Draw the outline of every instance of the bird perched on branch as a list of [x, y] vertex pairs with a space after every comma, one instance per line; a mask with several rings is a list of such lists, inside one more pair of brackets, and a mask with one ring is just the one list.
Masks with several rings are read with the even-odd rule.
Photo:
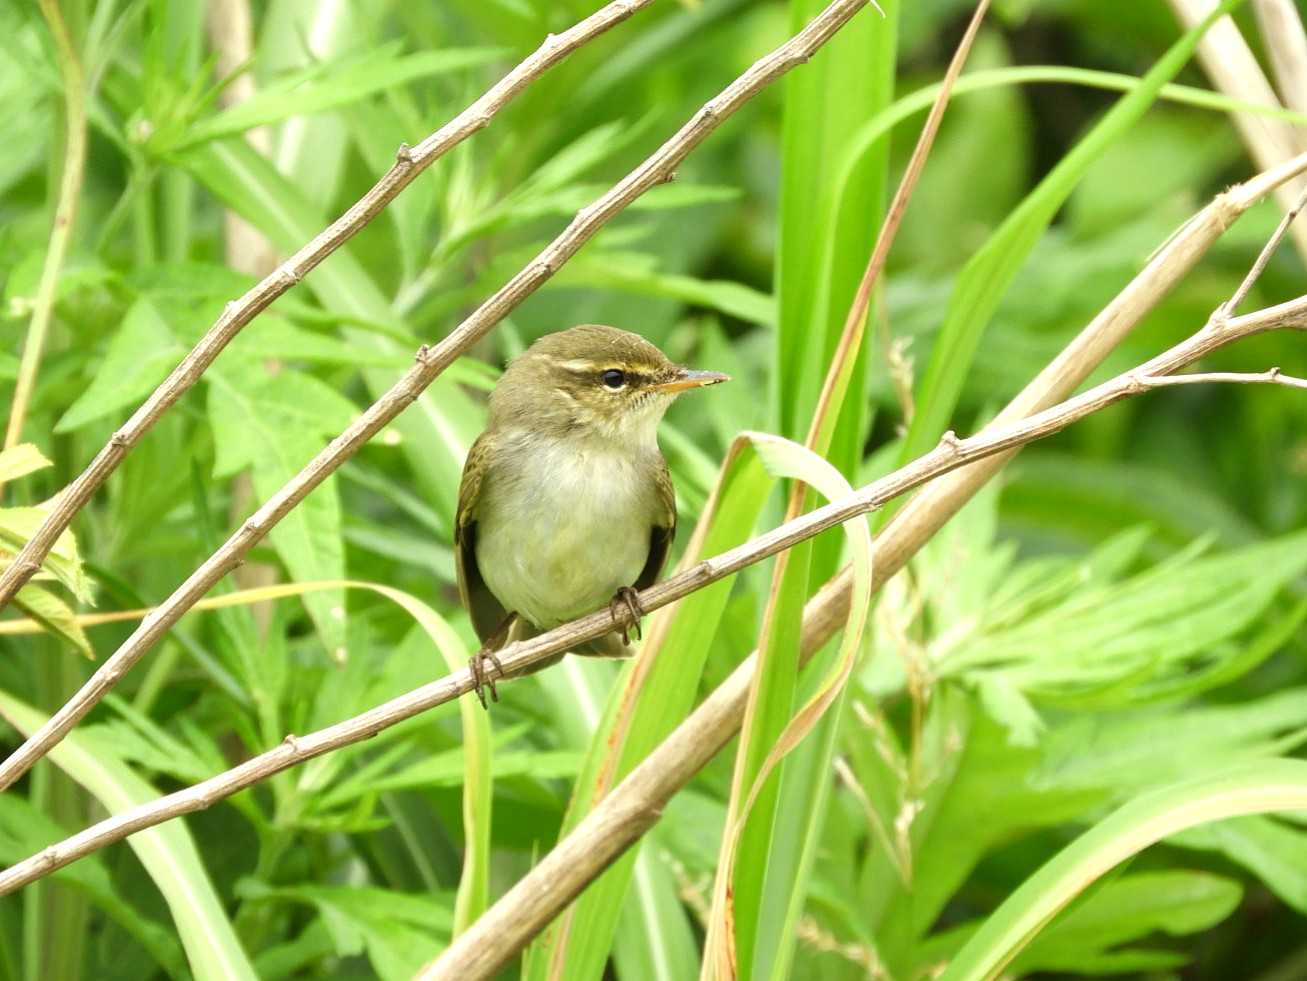
[[[484, 647], [470, 660], [478, 697], [486, 706], [484, 687], [498, 700], [492, 671], [505, 676], [495, 652], [511, 641], [527, 638], [610, 604], [616, 624], [621, 605], [630, 611], [638, 637], [641, 610], [635, 592], [655, 582], [667, 559], [676, 524], [675, 492], [655, 435], [665, 411], [681, 392], [730, 380], [727, 375], [675, 365], [659, 349], [636, 334], [606, 326], [584, 325], [542, 337], [509, 365], [491, 396], [488, 426], [469, 451], [462, 474], [456, 515], [455, 552], [460, 595]], [[631, 653], [626, 628], [576, 647], [575, 654], [620, 658]], [[530, 673], [562, 658], [561, 654], [516, 674]]]

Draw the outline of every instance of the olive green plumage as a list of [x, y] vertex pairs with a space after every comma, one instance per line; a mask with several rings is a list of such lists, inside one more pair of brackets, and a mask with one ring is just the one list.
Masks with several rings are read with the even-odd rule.
[[[456, 515], [455, 551], [460, 593], [477, 633], [489, 651], [606, 606], [624, 587], [645, 588], [656, 580], [666, 562], [676, 525], [675, 491], [656, 439], [657, 426], [668, 406], [681, 391], [726, 380], [726, 375], [694, 371], [672, 363], [659, 349], [637, 335], [610, 327], [589, 324], [543, 337], [509, 365], [491, 397], [488, 427], [472, 446], [464, 466]], [[616, 632], [584, 646], [577, 653], [622, 657], [630, 650]]]

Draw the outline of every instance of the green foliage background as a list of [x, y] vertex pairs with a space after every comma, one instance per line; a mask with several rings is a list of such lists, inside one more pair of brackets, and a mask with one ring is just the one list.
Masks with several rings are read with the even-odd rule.
[[[735, 879], [741, 974], [759, 978], [924, 977], [950, 959], [1012, 890], [1118, 803], [1226, 765], [1297, 753], [1307, 725], [1307, 401], [1283, 389], [1191, 386], [1126, 402], [1026, 451], [883, 592], [852, 684], [759, 800], [742, 841]], [[339, 720], [446, 672], [473, 644], [453, 583], [451, 524], [459, 471], [502, 363], [544, 332], [588, 321], [637, 329], [681, 361], [730, 372], [737, 380], [675, 406], [663, 431], [688, 539], [735, 435], [756, 428], [802, 440], [853, 289], [927, 103], [907, 96], [939, 79], [972, 7], [961, 0], [902, 0], [860, 17], [807, 67], [761, 95], [596, 240], [274, 531], [240, 581], [331, 582], [298, 598], [186, 618], [55, 755], [0, 800], [0, 861], [9, 864], [115, 809], [209, 776], [283, 739]], [[586, 205], [736, 75], [821, 7], [817, 2], [658, 3], [553, 70], [247, 329], [140, 445], [73, 526], [77, 549], [27, 603], [47, 632], [0, 637], [0, 745], [5, 751], [71, 692], [130, 631], [130, 622], [79, 630], [72, 614], [156, 604], [333, 435]], [[385, 171], [401, 141], [415, 144], [539, 43], [593, 10], [593, 0], [449, 0], [440, 4], [255, 2], [254, 101], [221, 111], [201, 2], [80, 0], [64, 5], [91, 82], [87, 178], [25, 437], [52, 462], [17, 461], [0, 510], [0, 548], [22, 541], [35, 506], [69, 482], [249, 280], [225, 264], [225, 212], [241, 215], [285, 255], [307, 241]], [[78, 864], [0, 903], [0, 981], [86, 977], [410, 977], [585, 811], [623, 667], [574, 659], [509, 686], [488, 719], [450, 705]], [[970, 432], [1036, 373], [1195, 209], [1252, 168], [1225, 114], [1141, 87], [1126, 98], [1080, 68], [1206, 88], [1184, 51], [1165, 61], [1181, 32], [1161, 0], [1013, 0], [997, 4], [967, 67], [984, 85], [960, 87], [903, 227], [826, 456], [857, 486], [931, 444], [944, 427]], [[1245, 817], [1195, 828], [1152, 848], [1092, 890], [1021, 954], [1016, 973], [1276, 980], [1307, 976], [1307, 830], [1299, 817]], [[522, 976], [641, 979], [696, 977], [732, 773], [733, 746], [673, 801], [652, 835], [583, 899], [570, 931], [542, 937], [521, 966]], [[61, 78], [36, 5], [0, 4], [0, 397], [11, 392], [47, 240], [63, 153]], [[694, 597], [674, 616], [623, 772], [758, 644], [771, 563]], [[1233, 289], [1279, 217], [1269, 203], [1248, 213], [1103, 368], [1120, 371], [1195, 330]], [[796, 675], [797, 609], [843, 560], [836, 532], [796, 551], [781, 583], [765, 717], [750, 738], [771, 739], [832, 663], [835, 645]], [[736, 460], [707, 533], [711, 553], [777, 521], [783, 504], [755, 462]], [[1302, 338], [1267, 334], [1219, 354], [1210, 369], [1307, 371]], [[1286, 245], [1248, 301], [1262, 305], [1303, 293], [1302, 260]], [[908, 421], [889, 364], [910, 364], [916, 416]], [[242, 138], [265, 126], [269, 158]]]

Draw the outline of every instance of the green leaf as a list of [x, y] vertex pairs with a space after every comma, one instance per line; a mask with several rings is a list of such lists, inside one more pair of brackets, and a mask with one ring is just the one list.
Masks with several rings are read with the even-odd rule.
[[[344, 428], [356, 412], [353, 405], [317, 379], [288, 370], [270, 378], [260, 372], [231, 374], [216, 369], [206, 374], [209, 384], [208, 406], [219, 447], [217, 465], [224, 474], [251, 463], [254, 487], [260, 501], [268, 499], [320, 450], [323, 432]], [[300, 582], [343, 579], [345, 572], [339, 496], [335, 477], [329, 477], [272, 529], [269, 538], [293, 578]], [[343, 590], [305, 595], [304, 602], [330, 657], [343, 658], [345, 651], [345, 606]]]
[[[748, 854], [749, 840], [743, 832], [772, 772], [817, 726], [823, 715], [839, 700], [854, 669], [869, 614], [872, 579], [872, 539], [867, 518], [861, 515], [844, 523], [853, 567], [849, 611], [836, 657], [806, 701], [791, 718], [790, 703], [794, 677], [783, 699], [768, 705], [763, 702], [768, 674], [798, 669], [767, 660], [768, 646], [761, 649], [739, 748], [714, 897], [714, 907], [705, 959], [712, 958], [721, 972], [729, 961], [724, 931], [731, 928], [731, 917], [727, 915], [733, 897], [738, 911], [739, 888], [731, 889], [735, 869], [767, 857], [775, 814], [764, 814], [761, 821], [766, 833], [759, 836], [757, 850]], [[773, 477], [800, 480], [830, 500], [852, 494], [851, 484], [828, 461], [797, 443], [764, 433], [744, 433]], [[780, 935], [768, 937], [777, 950], [755, 968], [777, 978], [787, 973], [798, 916], [802, 908], [802, 891], [787, 886], [785, 914], [779, 926]], [[735, 920], [735, 929], [753, 933], [760, 924]], [[802, 849], [816, 848], [812, 834], [802, 836]], [[778, 569], [777, 578], [784, 580], [784, 572]], [[797, 662], [797, 636], [793, 650]]]
[[[206, 187], [284, 250], [296, 250], [320, 231], [322, 218], [301, 192], [243, 140], [223, 140], [193, 148], [182, 155], [182, 164]], [[474, 403], [448, 372], [437, 379], [392, 425], [422, 493], [451, 528], [463, 458], [484, 421], [484, 409]], [[305, 283], [337, 317], [390, 327], [401, 334], [407, 333], [374, 280], [345, 245], [328, 258]], [[345, 340], [381, 353], [411, 355], [417, 343], [407, 347], [373, 330], [345, 328]], [[395, 380], [394, 371], [366, 369], [363, 378], [374, 397], [389, 389]]]
[[998, 978], [1013, 961], [1078, 895], [1101, 876], [1153, 843], [1188, 829], [1235, 816], [1307, 810], [1307, 761], [1280, 759], [1241, 764], [1219, 773], [1145, 793], [1102, 820], [1062, 850], [1009, 896], [950, 962], [940, 981], [975, 981]]
[[407, 981], [446, 946], [451, 932], [453, 919], [448, 898], [408, 894], [379, 888], [336, 886], [298, 886], [271, 888], [250, 880], [244, 880], [237, 890], [248, 899], [261, 902], [279, 901], [311, 905], [316, 908], [333, 938], [337, 956], [348, 957], [366, 953], [379, 978]]
[[87, 658], [94, 658], [94, 652], [72, 609], [58, 597], [41, 587], [30, 584], [21, 588], [13, 600], [14, 604], [28, 616], [42, 625], [46, 630], [71, 644]]
[[399, 43], [380, 46], [363, 54], [318, 63], [276, 81], [260, 84], [252, 95], [213, 117], [191, 125], [172, 146], [158, 148], [165, 151], [188, 149], [205, 142], [241, 134], [250, 129], [292, 118], [341, 107], [420, 78], [453, 72], [484, 64], [503, 53], [495, 48], [446, 48], [398, 56]]
[[[784, 80], [781, 185], [775, 282], [779, 315], [774, 354], [774, 411], [781, 435], [798, 440], [812, 434], [819, 397], [828, 378], [834, 382], [833, 397], [810, 446], [847, 477], [858, 472], [870, 418], [865, 399], [869, 344], [857, 343], [835, 362], [846, 319], [880, 227], [888, 185], [889, 147], [884, 142], [842, 171], [841, 166], [863, 120], [883, 109], [893, 99], [901, 4], [894, 1], [849, 23], [810, 66]], [[852, 651], [841, 649], [832, 667], [829, 654], [819, 655], [812, 671], [834, 707], [827, 719], [815, 721], [812, 734], [771, 780], [756, 786], [758, 795], [742, 833], [733, 884], [733, 930], [742, 978], [786, 977], [791, 971], [796, 928], [825, 819], [831, 758], [843, 704], [842, 684], [834, 680], [851, 662]], [[795, 548], [778, 560], [758, 645], [760, 662], [747, 730], [750, 759], [741, 754], [737, 776], [762, 773], [772, 740], [789, 728], [799, 684], [799, 645], [803, 605], [815, 586], [835, 573], [841, 539], [832, 534]], [[823, 6], [812, 0], [791, 0], [789, 24], [794, 30]], [[720, 892], [714, 917], [722, 915]]]
[[741, 283], [716, 280], [704, 280], [689, 276], [657, 272], [650, 257], [637, 253], [607, 251], [581, 255], [562, 268], [551, 283], [553, 287], [583, 286], [626, 291], [643, 295], [671, 298], [763, 326], [774, 326], [777, 319], [774, 298]]
[[187, 349], [176, 337], [152, 302], [143, 296], [129, 308], [120, 326], [113, 334], [102, 362], [98, 364], [88, 386], [55, 424], [55, 433], [70, 432], [126, 406], [136, 406], [157, 386], [187, 353]]
[[[1064, 595], [1018, 621], [968, 638], [968, 643], [937, 655], [938, 671], [980, 681], [1001, 673], [1007, 686], [1030, 696], [1080, 706], [1117, 704], [1179, 692], [1192, 685], [1220, 682], [1231, 664], [1245, 668], [1265, 659], [1292, 634], [1283, 624], [1249, 646], [1248, 657], [1237, 638], [1261, 619], [1278, 594], [1307, 570], [1307, 533], [1300, 533], [1203, 558], [1184, 553], [1120, 583], [1084, 581], [1077, 568], [1053, 577], [1041, 562], [1042, 584], [1060, 586]], [[1205, 669], [1195, 678], [1195, 665]]]
[[[143, 914], [113, 879], [105, 866], [102, 856], [92, 854], [52, 873], [51, 878], [69, 885], [82, 892], [105, 914], [137, 941], [161, 967], [175, 978], [185, 973], [185, 962], [181, 945], [171, 930]], [[23, 798], [10, 794], [0, 795], [0, 862], [11, 865], [69, 836], [69, 831], [52, 821]]]
[[[1049, 732], [1041, 742], [1043, 761], [1030, 778], [1033, 787], [1065, 789], [1113, 788], [1121, 793], [1137, 793], [1158, 785], [1198, 776], [1216, 766], [1227, 766], [1250, 757], [1263, 757], [1287, 751], [1307, 737], [1307, 688], [1292, 688], [1257, 699], [1225, 705], [1166, 706], [1108, 714], [1080, 715]], [[1164, 754], [1156, 752], [1159, 744], [1185, 745], [1185, 754]]]
[[[710, 648], [719, 629], [732, 585], [725, 579], [696, 592], [673, 607], [655, 613], [646, 628], [640, 656], [610, 700], [610, 708], [591, 741], [564, 821], [563, 834], [576, 826], [603, 792], [627, 774], [690, 712]], [[569, 915], [585, 928], [548, 932], [529, 949], [524, 965], [523, 977], [539, 981], [549, 976], [552, 965], [562, 965], [568, 978], [601, 978], [634, 874], [636, 848], [615, 862], [579, 899]], [[682, 558], [681, 567], [701, 557], [717, 554], [747, 539], [758, 518], [772, 483], [746, 441], [738, 439], [727, 452], [716, 487]]]
[[0, 452], [0, 484], [53, 465], [34, 444], [22, 443]]
[[1188, 63], [1207, 27], [1239, 5], [1243, 0], [1226, 0], [1193, 29], [1185, 33], [1154, 66], [1135, 89], [1121, 99], [1070, 152], [1066, 154], [970, 260], [959, 276], [927, 369], [918, 389], [917, 410], [902, 448], [901, 461], [912, 460], [927, 451], [943, 433], [953, 415], [984, 331], [1017, 273], [1089, 166], [1141, 118], [1159, 95], [1161, 88]]
[[1100, 957], [1117, 945], [1145, 937], [1157, 930], [1177, 937], [1211, 928], [1236, 910], [1244, 890], [1236, 880], [1199, 872], [1173, 870], [1129, 875], [1110, 882], [1070, 909], [1032, 943], [1013, 966], [1019, 972], [1044, 970], [1078, 973], [1095, 957]]
[[1307, 913], [1307, 832], [1272, 817], [1254, 815], [1235, 818], [1191, 829], [1173, 838], [1170, 843], [1184, 847], [1219, 852], [1248, 870], [1285, 902], [1300, 913]]
[[[135, 833], [127, 841], [166, 900], [191, 970], [197, 979], [220, 981], [256, 977], [210, 882], [190, 833], [180, 820]], [[71, 731], [46, 757], [83, 787], [112, 815], [155, 800], [160, 792], [134, 775], [127, 766], [100, 747], [91, 743], [83, 732]], [[47, 716], [0, 690], [0, 714], [25, 737], [47, 722]]]
[[[71, 531], [66, 529], [58, 538], [43, 563], [39, 578], [52, 576], [70, 590], [79, 601], [92, 604], [90, 584], [85, 574], [75, 539]], [[6, 564], [35, 534], [48, 515], [48, 505], [34, 507], [0, 508], [0, 564]]]

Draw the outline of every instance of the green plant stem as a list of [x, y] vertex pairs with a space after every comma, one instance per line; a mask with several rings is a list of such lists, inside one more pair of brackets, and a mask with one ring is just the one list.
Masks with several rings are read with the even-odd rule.
[[58, 62], [64, 83], [65, 109], [65, 148], [62, 179], [50, 239], [24, 347], [5, 437], [4, 448], [8, 449], [18, 443], [21, 439], [52, 315], [58, 278], [68, 251], [84, 174], [86, 147], [86, 112], [84, 78], [81, 64], [66, 23], [56, 0], [41, 0], [40, 7], [50, 26], [55, 43]]

